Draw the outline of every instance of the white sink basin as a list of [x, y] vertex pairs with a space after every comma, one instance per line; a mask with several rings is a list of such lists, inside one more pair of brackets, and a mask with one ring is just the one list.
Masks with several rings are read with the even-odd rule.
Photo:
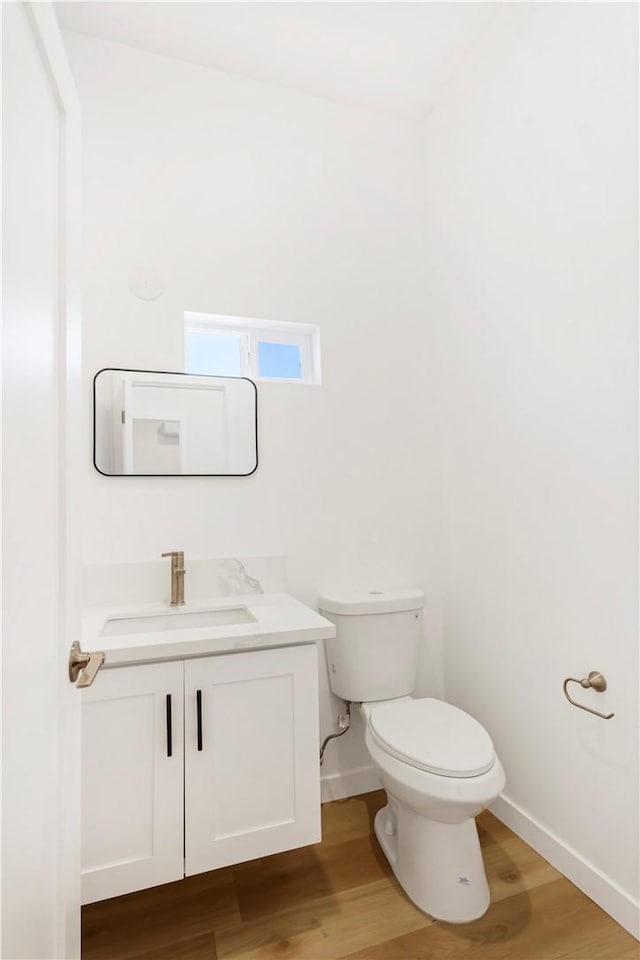
[[335, 637], [335, 625], [285, 592], [219, 597], [204, 597], [181, 607], [172, 607], [159, 601], [117, 606], [88, 608], [84, 613], [82, 634], [83, 648], [100, 650], [106, 653], [105, 668], [134, 664], [157, 662], [311, 643]]
[[153, 613], [136, 615], [119, 618], [108, 619], [102, 628], [99, 635], [103, 637], [201, 628], [208, 627], [216, 627], [257, 622], [246, 606], [231, 607], [206, 610], [186, 611], [178, 610], [164, 614]]

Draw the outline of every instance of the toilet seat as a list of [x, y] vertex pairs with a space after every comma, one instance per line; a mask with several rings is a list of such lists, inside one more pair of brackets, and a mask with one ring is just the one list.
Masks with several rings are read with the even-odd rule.
[[372, 738], [382, 750], [404, 763], [429, 773], [444, 777], [467, 778], [481, 776], [493, 767], [496, 757], [492, 741], [485, 729], [472, 717], [453, 705], [431, 698], [420, 698], [386, 702], [373, 706], [370, 712], [368, 726]]

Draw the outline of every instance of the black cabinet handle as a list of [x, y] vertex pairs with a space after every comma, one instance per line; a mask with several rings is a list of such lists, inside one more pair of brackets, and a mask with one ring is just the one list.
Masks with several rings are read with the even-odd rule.
[[166, 694], [166, 725], [167, 747], [167, 756], [172, 758], [172, 699], [171, 694]]
[[202, 691], [197, 689], [196, 695], [197, 717], [197, 750], [202, 751], [203, 747], [202, 724]]

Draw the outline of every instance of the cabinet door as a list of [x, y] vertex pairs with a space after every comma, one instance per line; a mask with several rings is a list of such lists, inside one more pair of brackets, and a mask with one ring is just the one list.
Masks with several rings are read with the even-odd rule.
[[320, 794], [318, 740], [317, 646], [309, 645], [192, 660], [185, 662], [185, 874], [189, 875], [320, 841]]
[[181, 661], [101, 670], [92, 686], [83, 692], [82, 723], [82, 902], [87, 903], [182, 878], [184, 874], [183, 847], [183, 666]]

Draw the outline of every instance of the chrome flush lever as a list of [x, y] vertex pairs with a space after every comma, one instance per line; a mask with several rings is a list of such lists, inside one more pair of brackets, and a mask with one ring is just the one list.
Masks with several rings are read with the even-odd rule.
[[106, 658], [104, 652], [98, 652], [86, 653], [82, 652], [78, 640], [71, 645], [69, 660], [69, 678], [72, 683], [75, 683], [77, 688], [85, 688], [90, 686], [93, 682], [99, 670], [102, 666]]

